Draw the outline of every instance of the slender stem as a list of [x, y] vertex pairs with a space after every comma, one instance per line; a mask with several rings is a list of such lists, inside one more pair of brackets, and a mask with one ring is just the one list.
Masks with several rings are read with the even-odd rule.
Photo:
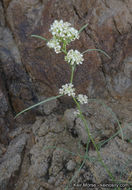
[[72, 69], [70, 82], [71, 84], [73, 82], [73, 78], [75, 66], [72, 66], [71, 69]]
[[63, 42], [62, 52], [67, 55], [66, 45], [67, 45], [66, 41]]
[[[71, 65], [71, 74], [70, 83], [74, 82], [73, 81], [73, 78], [75, 66], [74, 64], [72, 67]], [[67, 45], [66, 41], [64, 41], [63, 44], [62, 52], [66, 55], [67, 55], [66, 45]]]
[[62, 52], [66, 55], [67, 55], [67, 52], [63, 49], [61, 49]]
[[80, 117], [84, 123], [86, 130], [88, 134], [88, 136], [92, 142], [96, 150], [99, 160], [106, 170], [108, 174], [114, 182], [114, 178], [112, 174], [104, 163], [98, 150], [98, 148], [93, 139], [91, 135], [86, 121], [84, 117], [80, 108], [80, 105], [75, 98], [74, 96], [73, 99], [75, 102], [78, 108], [80, 113]]
[[[100, 162], [103, 166], [110, 177], [114, 182], [114, 178], [112, 174], [108, 168], [104, 163], [101, 156], [97, 146], [94, 141], [90, 133], [90, 131], [88, 127], [87, 123], [84, 117], [80, 108], [80, 105], [77, 101], [75, 97], [72, 97], [77, 106], [80, 113], [80, 117], [84, 123], [89, 139], [88, 141], [89, 141], [91, 140], [94, 146], [98, 156]], [[98, 51], [102, 53], [108, 57], [110, 58], [105, 52], [99, 49], [89, 49], [85, 51], [84, 50], [83, 54], [89, 51]], [[73, 78], [75, 66], [74, 64], [71, 68], [71, 74], [70, 83], [71, 83], [73, 82]], [[66, 46], [67, 45], [65, 41], [64, 40], [62, 51], [63, 52], [67, 55]], [[84, 160], [83, 164], [85, 162]], [[86, 152], [87, 154], [87, 151]]]

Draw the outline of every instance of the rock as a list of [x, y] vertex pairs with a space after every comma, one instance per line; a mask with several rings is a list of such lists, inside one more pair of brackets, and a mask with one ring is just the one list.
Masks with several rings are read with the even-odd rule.
[[7, 135], [9, 131], [9, 129], [6, 122], [5, 122], [3, 118], [0, 118], [0, 143], [5, 144], [7, 145], [8, 143], [8, 139]]
[[72, 108], [73, 109], [67, 109], [64, 113], [64, 120], [66, 124], [66, 127], [70, 132], [73, 136], [73, 137], [77, 137], [78, 135], [77, 131], [75, 127], [75, 121], [76, 117], [74, 113], [76, 110]]
[[14, 157], [4, 162], [2, 162], [2, 164], [0, 166], [1, 173], [0, 176], [0, 186], [1, 190], [4, 190], [8, 188], [9, 184], [10, 183], [8, 182], [13, 183], [9, 181], [12, 179], [12, 181], [15, 176], [16, 178], [15, 173], [19, 171], [19, 169], [21, 162], [21, 158], [19, 154], [16, 154]]
[[5, 155], [4, 155], [3, 159], [7, 159], [10, 154], [11, 158], [14, 154], [18, 153], [18, 154], [22, 153], [23, 150], [26, 144], [28, 137], [28, 135], [26, 134], [22, 134], [20, 135], [19, 135], [11, 141], [9, 145]]
[[49, 184], [54, 184], [56, 179], [54, 179], [56, 178], [51, 176], [48, 181]]
[[[39, 189], [40, 187], [49, 188], [53, 189], [53, 186], [58, 188], [56, 189], [61, 189], [65, 188], [63, 183], [65, 179], [65, 186], [66, 184], [68, 179], [65, 174], [69, 172], [72, 177], [72, 171], [74, 171], [76, 167], [76, 163], [73, 158], [72, 160], [74, 154], [76, 155], [75, 151], [76, 152], [78, 148], [78, 144], [77, 144], [75, 139], [68, 134], [70, 133], [65, 130], [65, 125], [63, 119], [61, 120], [59, 115], [57, 115], [51, 114], [51, 115], [43, 117], [37, 117], [37, 119], [34, 125], [32, 125], [33, 129], [35, 133], [35, 140], [34, 144], [30, 147], [28, 156], [30, 160], [30, 164], [24, 166], [26, 173], [20, 175], [19, 180], [16, 185], [16, 190], [20, 189], [19, 188], [23, 189], [27, 187], [28, 187], [28, 190], [32, 190], [34, 188]], [[81, 149], [79, 149], [79, 154], [83, 154]], [[46, 132], [44, 134], [44, 130], [45, 128]], [[25, 181], [25, 184], [23, 184], [23, 181]], [[35, 125], [37, 126], [35, 129]], [[82, 147], [81, 145], [80, 148]]]
[[44, 121], [44, 117], [36, 117], [36, 121], [34, 123], [32, 127], [32, 130], [34, 135], [38, 134], [38, 130], [43, 122]]
[[131, 123], [132, 121], [131, 113], [132, 111], [132, 103], [131, 99], [128, 99], [126, 102], [126, 99], [122, 99], [120, 100], [116, 100], [115, 102], [109, 101], [108, 105], [112, 108], [113, 112], [116, 113], [117, 116], [121, 123]]
[[13, 126], [13, 117], [11, 111], [12, 111], [10, 105], [6, 90], [4, 82], [2, 77], [0, 75], [0, 143], [4, 144], [8, 144], [8, 134], [9, 130], [15, 126], [15, 123]]
[[[34, 124], [33, 129], [35, 129], [35, 125], [37, 126], [36, 130], [34, 130], [36, 135], [35, 139], [36, 143], [36, 145], [34, 145], [30, 152], [31, 158], [31, 166], [29, 170], [29, 174], [31, 174], [36, 177], [39, 178], [43, 176], [47, 176], [48, 171], [51, 160], [51, 153], [52, 153], [54, 149], [46, 149], [45, 151], [44, 147], [49, 146], [54, 147], [55, 143], [56, 143], [57, 143], [56, 138], [57, 134], [61, 134], [64, 129], [57, 120], [58, 119], [54, 116], [56, 115], [51, 115], [46, 119], [43, 118], [43, 122], [41, 118], [40, 117], [40, 121], [36, 122], [36, 124]], [[58, 141], [59, 143], [59, 138]], [[38, 169], [39, 167], [39, 171]], [[55, 142], [54, 141], [55, 139]]]
[[[131, 141], [132, 137], [132, 123], [122, 123], [122, 124], [123, 136], [125, 140], [127, 140]], [[119, 132], [119, 136], [122, 137], [122, 134], [120, 133]]]
[[6, 115], [5, 114], [8, 110], [8, 103], [6, 98], [4, 94], [5, 93], [1, 91], [0, 94], [0, 102], [1, 100], [0, 104], [0, 108], [1, 112], [0, 115], [2, 116]]
[[24, 183], [23, 188], [22, 190], [28, 190], [29, 186], [28, 183]]
[[51, 114], [51, 113], [57, 106], [57, 100], [53, 100], [48, 102], [47, 102], [43, 105], [44, 113], [47, 115]]
[[[31, 173], [31, 175], [37, 177], [37, 178], [41, 178], [41, 177], [46, 175], [47, 174], [48, 166], [48, 159], [46, 162], [44, 158], [44, 160], [40, 157], [38, 160], [33, 163], [32, 162], [33, 166], [30, 168], [29, 173]], [[39, 171], [38, 169], [39, 167]]]
[[3, 4], [5, 8], [5, 10], [8, 6], [11, 0], [3, 0]]
[[74, 161], [70, 160], [67, 164], [67, 170], [72, 171], [75, 169], [76, 165], [76, 163]]
[[76, 118], [74, 113], [75, 111], [75, 109], [67, 109], [64, 113], [64, 120], [66, 121], [67, 127], [67, 128], [72, 129], [74, 127], [74, 123], [75, 119]]
[[[16, 113], [21, 111], [21, 110], [25, 108], [25, 103], [23, 102], [21, 97], [25, 98], [26, 106], [29, 104], [27, 104], [28, 100], [31, 104], [32, 95], [31, 88], [30, 90], [27, 84], [26, 86], [26, 81], [29, 85], [29, 82], [30, 84], [29, 77], [23, 67], [22, 64], [19, 50], [14, 41], [10, 30], [8, 28], [0, 27], [0, 49], [0, 53], [2, 65], [3, 80], [4, 80], [6, 87], [8, 90], [7, 96], [8, 95], [10, 100], [10, 105], [12, 108]], [[19, 80], [19, 84], [17, 83]], [[28, 119], [30, 120], [30, 116]]]
[[[19, 42], [19, 46], [23, 55], [26, 53], [26, 56], [23, 56], [23, 60], [25, 68], [32, 78], [34, 80], [36, 88], [40, 95], [44, 94], [46, 95], [57, 94], [60, 86], [66, 82], [69, 77], [70, 73], [69, 72], [68, 65], [66, 65], [62, 59], [62, 55], [55, 57], [55, 54], [46, 47], [44, 43], [40, 41], [35, 39], [31, 39], [30, 35], [38, 30], [40, 34], [42, 33], [49, 38], [49, 32], [48, 32], [51, 22], [51, 15], [54, 14], [54, 11], [57, 7], [59, 15], [60, 6], [62, 7], [61, 3], [57, 2], [53, 5], [53, 4], [49, 2], [41, 4], [37, 0], [36, 4], [33, 3], [29, 4], [25, 2], [24, 5], [21, 1], [19, 4], [16, 0], [10, 3], [7, 12], [7, 18], [11, 26], [13, 33], [15, 33], [16, 37]], [[78, 76], [75, 78], [76, 86], [86, 92], [83, 85], [84, 79], [88, 82], [87, 74], [86, 74], [85, 70], [91, 70], [93, 73], [92, 65], [84, 64], [85, 65], [79, 73], [80, 77], [78, 79]], [[64, 20], [70, 16], [74, 16], [77, 23], [78, 19], [74, 12], [72, 8], [72, 2], [67, 3], [65, 2], [66, 9], [65, 14]], [[101, 63], [99, 57], [90, 56], [89, 59], [93, 64], [97, 69]], [[82, 42], [77, 44], [79, 49], [81, 49], [85, 40], [88, 44], [94, 47], [94, 45], [89, 38], [83, 37]], [[101, 85], [104, 85], [103, 75], [98, 71], [95, 77]], [[14, 23], [14, 16], [15, 18], [17, 13], [23, 22], [19, 23], [17, 18]], [[42, 51], [36, 51], [34, 47], [39, 48], [40, 44], [44, 44], [42, 46], [44, 50]], [[42, 18], [45, 13], [49, 17], [44, 17], [45, 19]], [[43, 27], [40, 31], [40, 25], [41, 21]], [[30, 11], [26, 12], [27, 11], [26, 7], [30, 7]], [[63, 77], [66, 71], [65, 79], [64, 81], [62, 75]], [[12, 12], [12, 10], [19, 10], [19, 12], [16, 11]], [[41, 90], [40, 88], [38, 84], [42, 85]], [[84, 78], [82, 78], [82, 73], [83, 71]], [[44, 24], [43, 20], [47, 21]], [[35, 23], [34, 26], [30, 23]], [[36, 14], [40, 14], [37, 17]], [[46, 53], [40, 53], [44, 51]], [[88, 56], [86, 56], [86, 57], [88, 61]], [[71, 14], [69, 14], [69, 9], [70, 11]], [[23, 15], [25, 11], [25, 16]], [[23, 32], [21, 29], [22, 26]], [[53, 6], [57, 6], [56, 8]], [[39, 72], [41, 69], [41, 73]], [[18, 30], [14, 29], [17, 28]], [[98, 64], [95, 63], [98, 62]], [[48, 10], [48, 15], [47, 13]], [[61, 68], [60, 66], [61, 63]]]
[[[85, 144], [87, 144], [88, 140], [89, 139], [88, 134], [83, 122], [79, 117], [76, 121], [76, 123], [75, 130], [76, 130], [79, 137], [81, 141]], [[88, 120], [87, 123], [87, 124], [90, 129], [91, 127], [91, 126]]]
[[[10, 107], [11, 106], [13, 114], [17, 113], [23, 109], [33, 101], [31, 100], [36, 98], [34, 97], [33, 99], [32, 95], [35, 96], [32, 93], [31, 86], [27, 85], [26, 83], [30, 83], [29, 77], [22, 65], [22, 63], [20, 53], [18, 48], [11, 31], [6, 25], [5, 27], [4, 21], [1, 22], [4, 23], [0, 25], [0, 58], [1, 66], [0, 73], [0, 77], [3, 82], [3, 86], [5, 86], [4, 95], [6, 94], [6, 99], [10, 102], [8, 106]], [[6, 16], [4, 15], [5, 11], [0, 3], [0, 9], [2, 9], [0, 17], [3, 16], [2, 18], [5, 19]], [[26, 102], [25, 100], [26, 104], [22, 100], [25, 96]], [[28, 120], [30, 120], [30, 117], [28, 117]]]
[[14, 138], [22, 133], [22, 127], [19, 127], [10, 132], [8, 136], [9, 136], [9, 138], [13, 139]]
[[[32, 128], [33, 128], [33, 132], [36, 136], [36, 133], [39, 137], [44, 136], [49, 132], [56, 133], [58, 133], [62, 131], [63, 129], [58, 121], [58, 117], [57, 119], [54, 114], [49, 115], [47, 118], [41, 117], [43, 118], [39, 117], [38, 118], [40, 119], [37, 119]], [[63, 124], [63, 121], [62, 122]]]
[[[104, 163], [109, 169], [112, 174], [115, 178], [117, 180], [119, 180], [121, 175], [123, 179], [126, 179], [129, 175], [130, 172], [132, 168], [132, 160], [131, 155], [132, 147], [117, 137], [115, 139], [108, 143], [105, 147], [101, 149], [100, 154], [102, 158]], [[110, 177], [108, 177], [108, 174], [100, 164], [96, 162], [90, 166], [93, 170], [93, 174], [95, 171], [96, 175], [96, 176], [100, 183], [104, 181], [107, 181], [108, 183]], [[90, 158], [91, 157], [97, 156], [96, 152], [90, 151], [89, 154]], [[127, 166], [126, 168], [126, 164], [127, 162]]]
[[38, 188], [41, 190], [44, 190], [44, 188], [42, 187]]
[[[0, 188], [4, 189], [18, 188], [14, 186], [21, 167], [24, 148], [26, 143], [27, 135], [21, 135], [22, 131], [18, 129], [10, 131], [17, 126], [13, 120], [14, 115], [24, 109], [48, 97], [57, 95], [60, 87], [69, 81], [70, 77], [70, 70], [67, 64], [65, 63], [63, 54], [55, 54], [53, 50], [48, 49], [45, 42], [39, 39], [31, 38], [32, 34], [41, 35], [48, 39], [51, 37], [49, 31], [50, 26], [55, 19], [67, 21], [71, 23], [76, 29], [80, 29], [85, 23], [89, 24], [81, 34], [81, 38], [70, 44], [67, 49], [77, 49], [81, 52], [89, 48], [98, 48], [107, 52], [111, 58], [110, 60], [99, 52], [92, 52], [84, 54], [85, 62], [76, 68], [73, 81], [77, 93], [87, 94], [91, 98], [107, 98], [108, 100], [112, 97], [115, 102], [107, 102], [110, 108], [99, 102], [90, 102], [81, 108], [89, 125], [89, 129], [96, 143], [109, 138], [119, 130], [119, 124], [125, 129], [126, 124], [131, 126], [131, 120], [132, 69], [132, 38], [131, 29], [132, 23], [131, 0], [120, 0], [102, 1], [84, 0], [83, 3], [79, 0], [68, 0], [63, 2], [56, 0], [45, 1], [27, 0], [4, 0], [0, 2], [0, 104], [0, 142], [5, 149], [0, 151], [0, 184]], [[20, 175], [20, 189], [37, 190], [41, 188], [54, 189], [55, 185], [59, 190], [64, 188], [77, 171], [76, 167], [70, 172], [68, 168], [72, 169], [70, 160], [78, 164], [82, 163], [84, 158], [85, 152], [84, 148], [88, 138], [85, 128], [81, 121], [72, 114], [75, 109], [70, 109], [65, 111], [64, 117], [62, 117], [65, 108], [72, 107], [71, 98], [67, 98], [61, 97], [58, 102], [54, 101], [38, 107], [33, 110], [26, 113], [18, 118], [19, 123], [30, 122], [34, 122], [36, 114], [49, 115], [46, 117], [38, 117], [32, 128], [32, 147], [29, 148], [28, 163], [30, 162], [30, 168], [26, 169], [27, 173], [25, 176]], [[128, 159], [131, 149], [126, 149], [130, 146], [131, 132], [130, 126], [124, 131], [125, 141], [121, 142], [119, 138], [113, 139], [107, 144], [100, 149], [104, 161], [112, 170], [116, 177], [123, 171], [123, 166]], [[104, 172], [104, 168], [97, 164], [93, 165], [88, 161], [83, 167], [82, 176], [78, 176], [76, 182], [97, 182], [96, 177], [99, 178], [99, 182], [107, 178]], [[60, 110], [61, 115], [54, 114], [54, 111], [58, 106], [59, 102], [64, 108]], [[94, 150], [89, 149], [91, 156], [97, 156]], [[52, 186], [46, 185], [51, 180]], [[130, 172], [127, 166], [126, 173]], [[124, 173], [122, 179], [126, 180]], [[111, 162], [114, 157], [115, 163]], [[8, 141], [14, 138], [11, 143]], [[7, 153], [3, 153], [7, 148]], [[80, 139], [82, 143], [78, 144]]]
[[[39, 190], [41, 187], [45, 189], [53, 189], [60, 190], [65, 188], [69, 186], [69, 188], [72, 187], [77, 188], [78, 183], [82, 186], [82, 184], [98, 184], [105, 184], [110, 182], [110, 178], [107, 174], [104, 168], [98, 161], [96, 150], [90, 145], [88, 150], [88, 154], [86, 154], [86, 148], [85, 143], [80, 143], [79, 144], [80, 140], [84, 140], [84, 138], [80, 139], [82, 137], [79, 133], [78, 137], [74, 137], [70, 131], [66, 130], [68, 126], [66, 123], [66, 114], [70, 113], [73, 114], [73, 109], [67, 109], [63, 117], [59, 115], [55, 114], [50, 114], [49, 116], [37, 117], [36, 121], [32, 127], [33, 134], [31, 134], [30, 141], [27, 146], [25, 155], [23, 161], [20, 175], [18, 180], [15, 185], [15, 190], [24, 189], [32, 190], [35, 189]], [[126, 141], [122, 141], [120, 137], [116, 137], [111, 139], [101, 147], [99, 151], [104, 162], [108, 167], [111, 171], [116, 179], [120, 179], [121, 173], [122, 171], [122, 176], [121, 180], [126, 180], [126, 173], [129, 175], [131, 168], [131, 151], [132, 151], [130, 142]], [[111, 128], [111, 129], [115, 135], [114, 131], [117, 126], [116, 123], [115, 114], [114, 117], [111, 109], [96, 101], [89, 101], [89, 106], [86, 105], [81, 108], [87, 120], [91, 123], [97, 123], [94, 127], [94, 124], [90, 129], [92, 132], [93, 136], [97, 134], [98, 139], [96, 138], [94, 139], [96, 143], [104, 141], [102, 134], [97, 130], [99, 125], [100, 131], [104, 129], [105, 138], [108, 139], [110, 134], [106, 134], [107, 127]], [[77, 131], [77, 123], [79, 122], [79, 118], [75, 118], [73, 126], [71, 123], [71, 127], [74, 127]], [[75, 177], [72, 183], [70, 187], [70, 180]], [[18, 136], [20, 141], [24, 137]], [[99, 117], [99, 113], [101, 113], [101, 120]], [[20, 151], [16, 151], [18, 155]], [[16, 137], [13, 142], [16, 142]], [[8, 149], [11, 149], [9, 144]], [[79, 170], [79, 165], [81, 167]], [[34, 139], [32, 142], [32, 138]], [[6, 152], [10, 152], [9, 150]], [[10, 144], [13, 145], [14, 143]]]
[[[118, 120], [116, 115], [109, 106], [106, 105], [103, 101], [99, 100], [94, 100], [90, 102], [90, 100], [89, 99], [89, 103], [85, 105], [82, 105], [81, 108], [82, 112], [85, 116], [86, 121], [90, 132], [93, 138], [98, 141], [104, 138], [107, 138], [111, 136], [116, 130], [116, 126], [118, 126], [119, 129], [118, 122]], [[70, 131], [73, 132], [74, 130], [74, 134], [77, 134], [81, 141], [85, 144], [87, 143], [89, 136], [88, 138], [88, 133], [86, 128], [81, 118], [77, 118], [74, 113], [75, 109], [70, 109], [66, 110], [64, 115], [64, 119], [67, 125], [67, 129], [68, 128], [70, 127]]]
[[5, 24], [4, 11], [2, 6], [2, 2], [0, 2], [0, 27], [3, 26], [1, 27], [5, 26]]
[[0, 160], [0, 188], [1, 190], [5, 190], [9, 188], [13, 188], [16, 180], [18, 176], [19, 171], [21, 166], [22, 160], [22, 156], [24, 149], [25, 146], [27, 141], [28, 135], [24, 134], [21, 134], [10, 142], [9, 147], [8, 147], [6, 152], [2, 158]]
[[2, 144], [0, 144], [0, 159], [6, 151], [6, 146], [5, 146]]
[[[73, 43], [73, 47], [77, 46], [80, 51], [84, 51], [85, 49], [97, 47], [103, 49], [111, 55], [112, 59], [110, 60], [104, 57], [100, 54], [96, 52], [85, 55], [85, 63], [80, 67], [78, 67], [74, 80], [74, 82], [78, 92], [87, 93], [91, 96], [107, 96], [106, 83], [108, 88], [110, 88], [114, 96], [118, 95], [122, 96], [126, 95], [130, 97], [130, 88], [132, 84], [132, 80], [125, 77], [124, 71], [122, 71], [124, 60], [128, 59], [128, 53], [132, 47], [128, 38], [131, 39], [130, 32], [130, 26], [132, 23], [132, 17], [130, 9], [128, 7], [129, 2], [125, 1], [124, 3], [118, 0], [117, 3], [113, 0], [109, 2], [98, 1], [93, 3], [91, 0], [87, 5], [86, 0], [82, 6], [79, 1], [64, 1], [62, 6], [62, 2], [55, 1], [55, 3], [49, 2], [32, 1], [29, 3], [21, 1], [12, 1], [9, 5], [7, 11], [7, 19], [10, 24], [12, 31], [16, 38], [21, 54], [24, 67], [31, 78], [36, 90], [38, 93], [37, 97], [44, 95], [48, 96], [58, 93], [58, 89], [69, 79], [70, 72], [67, 65], [64, 63], [62, 55], [55, 55], [54, 52], [46, 47], [45, 42], [30, 37], [31, 34], [35, 34], [42, 35], [49, 38], [49, 28], [54, 19], [60, 18], [70, 22], [78, 29], [85, 23], [89, 24], [85, 31], [82, 34], [80, 40]], [[125, 86], [126, 83], [125, 89], [118, 84], [122, 84], [122, 79]], [[124, 51], [126, 51], [126, 57], [122, 56]], [[119, 51], [119, 45], [121, 50]], [[118, 91], [117, 88], [121, 88]], [[115, 48], [113, 53], [113, 48]], [[124, 15], [122, 20], [123, 13]]]

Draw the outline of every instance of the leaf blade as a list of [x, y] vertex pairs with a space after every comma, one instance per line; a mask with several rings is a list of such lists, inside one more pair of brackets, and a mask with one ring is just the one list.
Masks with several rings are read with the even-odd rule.
[[86, 25], [82, 26], [80, 30], [79, 31], [79, 35], [88, 25], [89, 24], [84, 24]]
[[64, 95], [57, 95], [59, 96], [54, 96], [42, 101], [27, 108], [18, 113], [14, 118], [15, 119], [20, 115], [25, 112], [31, 110], [33, 108], [38, 106], [47, 102], [58, 98]]
[[31, 35], [31, 37], [33, 37], [44, 40], [44, 41], [48, 42], [49, 41], [45, 38], [41, 36], [37, 35]]
[[104, 51], [100, 49], [89, 49], [85, 50], [82, 54], [83, 54], [87, 52], [94, 51], [98, 51], [104, 54], [104, 55], [110, 59], [112, 58]]

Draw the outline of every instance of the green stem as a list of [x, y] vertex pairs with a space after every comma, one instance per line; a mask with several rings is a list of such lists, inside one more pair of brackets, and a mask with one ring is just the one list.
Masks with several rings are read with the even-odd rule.
[[62, 52], [67, 55], [66, 46], [66, 44], [67, 46], [66, 41], [63, 42]]
[[73, 81], [73, 78], [75, 66], [72, 66], [71, 68], [72, 70], [71, 74], [70, 83], [74, 82]]
[[114, 182], [114, 178], [112, 174], [104, 163], [98, 150], [98, 148], [95, 143], [90, 133], [89, 129], [87, 125], [87, 123], [84, 117], [80, 108], [80, 105], [75, 98], [74, 96], [73, 99], [77, 106], [80, 113], [80, 117], [84, 123], [86, 130], [88, 134], [88, 136], [92, 142], [94, 146], [98, 156], [100, 162], [106, 170], [108, 174], [111, 178]]
[[62, 52], [66, 55], [67, 55], [67, 52], [63, 49], [61, 49]]

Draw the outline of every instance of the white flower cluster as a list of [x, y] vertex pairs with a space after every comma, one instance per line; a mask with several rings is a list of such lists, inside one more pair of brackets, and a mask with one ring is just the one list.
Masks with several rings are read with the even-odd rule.
[[63, 40], [70, 41], [74, 41], [75, 39], [79, 39], [79, 33], [75, 28], [71, 27], [71, 24], [67, 22], [63, 22], [63, 20], [57, 21], [59, 20], [55, 20], [53, 24], [51, 26], [50, 30], [49, 30], [52, 34], [53, 36], [60, 40], [61, 39], [63, 38]]
[[61, 47], [57, 39], [56, 38], [52, 38], [47, 44], [47, 45], [49, 48], [53, 48], [54, 49], [56, 53], [60, 53], [61, 51]]
[[76, 40], [74, 39], [79, 39], [79, 34], [78, 30], [74, 29], [76, 28], [71, 27], [71, 24], [67, 22], [63, 22], [63, 20], [57, 21], [59, 20], [55, 20], [51, 26], [49, 31], [51, 32], [53, 37], [47, 44], [47, 45], [49, 48], [53, 48], [54, 49], [56, 53], [60, 53], [61, 51], [61, 46], [65, 41], [67, 45], [69, 43], [71, 43], [69, 42]]
[[77, 96], [77, 100], [82, 104], [84, 104], [88, 103], [88, 97], [85, 95], [80, 94]]
[[[71, 83], [69, 83], [61, 86], [63, 87], [59, 89], [59, 94], [62, 95], [66, 95], [75, 97], [75, 88], [73, 88], [73, 84]], [[77, 96], [77, 100], [82, 104], [84, 104], [88, 103], [88, 97], [86, 95], [80, 94]]]
[[63, 87], [60, 89], [59, 90], [59, 94], [64, 95], [72, 96], [75, 97], [75, 88], [73, 88], [73, 84], [71, 83], [69, 83], [61, 86]]
[[83, 53], [82, 55], [78, 50], [74, 50], [72, 49], [68, 51], [67, 56], [65, 56], [65, 61], [66, 61], [72, 65], [77, 64], [77, 65], [82, 64], [83, 60], [84, 61], [83, 57]]

